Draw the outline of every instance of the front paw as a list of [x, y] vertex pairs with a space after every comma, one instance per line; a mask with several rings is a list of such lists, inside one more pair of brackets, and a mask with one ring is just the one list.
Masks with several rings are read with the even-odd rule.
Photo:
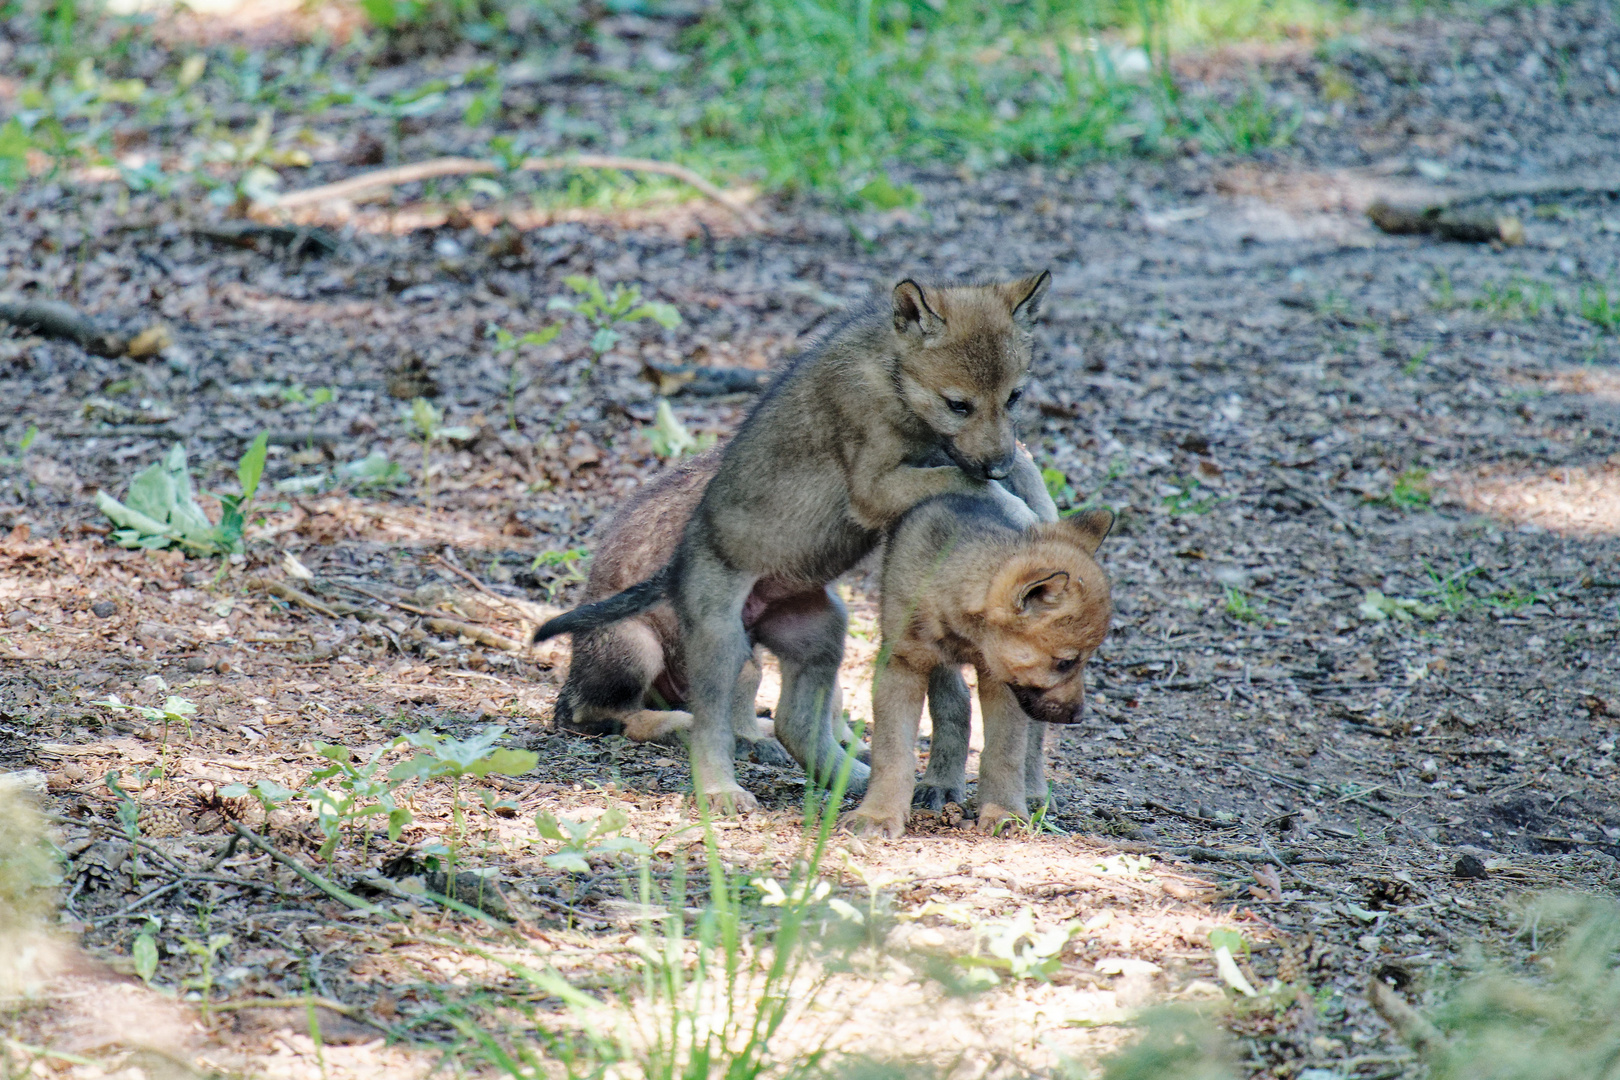
[[755, 812], [758, 808], [758, 801], [752, 794], [735, 785], [703, 793], [698, 796], [707, 802], [710, 813], [728, 816], [736, 816]]
[[995, 836], [1012, 827], [1027, 825], [1029, 815], [1027, 810], [1009, 809], [990, 802], [981, 804], [976, 826], [978, 832]]
[[937, 812], [943, 811], [944, 807], [949, 803], [961, 804], [966, 802], [965, 789], [957, 787], [934, 785], [925, 782], [918, 785], [914, 792], [912, 801], [914, 806]]
[[907, 815], [904, 811], [898, 813], [888, 810], [869, 807], [863, 803], [857, 809], [841, 816], [839, 826], [857, 836], [899, 838], [904, 835]]

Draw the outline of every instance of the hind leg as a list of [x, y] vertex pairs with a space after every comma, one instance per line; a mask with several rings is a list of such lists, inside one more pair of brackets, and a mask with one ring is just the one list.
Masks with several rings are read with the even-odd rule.
[[733, 703], [741, 675], [753, 652], [742, 622], [742, 608], [756, 580], [754, 575], [731, 568], [699, 542], [691, 542], [691, 533], [676, 558], [673, 604], [680, 624], [689, 684], [688, 704], [693, 718], [690, 747], [694, 787], [698, 797], [721, 809], [744, 813], [757, 809], [757, 800], [736, 783], [733, 759], [735, 748]]
[[[831, 784], [847, 752], [834, 733], [833, 712], [838, 703], [838, 673], [848, 617], [841, 601], [827, 589], [773, 603], [755, 626], [755, 637], [778, 657], [782, 672], [782, 695], [776, 711], [775, 736], [820, 784]], [[852, 762], [847, 791], [854, 794], [865, 790], [870, 768], [857, 760]]]
[[638, 741], [647, 741], [674, 729], [655, 718], [663, 715], [674, 728], [691, 718], [685, 713], [650, 714], [643, 708], [647, 692], [664, 668], [664, 651], [653, 629], [644, 621], [634, 618], [576, 635], [570, 669], [553, 716], [559, 729], [592, 735], [625, 734]]
[[1029, 719], [1024, 774], [1024, 788], [1028, 805], [1033, 808], [1044, 805], [1050, 810], [1056, 807], [1055, 799], [1048, 787], [1044, 766], [1046, 754], [1046, 743], [1051, 734], [1049, 724]]
[[960, 670], [953, 665], [941, 664], [930, 673], [928, 684], [928, 705], [933, 731], [926, 768], [913, 797], [914, 804], [935, 811], [941, 810], [947, 802], [965, 803], [965, 768], [969, 750], [971, 719], [969, 692]]
[[792, 759], [774, 737], [774, 728], [766, 730], [756, 713], [756, 704], [762, 673], [758, 652], [756, 648], [739, 675], [732, 702], [732, 721], [735, 757], [739, 759], [753, 758], [763, 764], [782, 766], [792, 764]]

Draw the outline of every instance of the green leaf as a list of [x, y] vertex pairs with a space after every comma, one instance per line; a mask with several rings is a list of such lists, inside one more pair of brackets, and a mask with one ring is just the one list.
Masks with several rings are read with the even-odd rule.
[[149, 930], [137, 936], [132, 947], [132, 957], [136, 973], [144, 983], [149, 984], [156, 971], [158, 960], [158, 951], [155, 937]]
[[607, 809], [597, 820], [592, 831], [592, 836], [605, 836], [624, 830], [629, 824], [629, 820], [622, 807], [612, 806]]
[[473, 775], [480, 778], [491, 773], [510, 776], [520, 776], [534, 769], [538, 761], [538, 756], [534, 751], [506, 749], [497, 749], [472, 764], [468, 771]]
[[1211, 948], [1219, 948], [1224, 947], [1234, 955], [1240, 954], [1247, 955], [1249, 951], [1249, 947], [1242, 934], [1237, 931], [1227, 928], [1217, 928], [1210, 931], [1208, 936]]
[[605, 326], [597, 329], [593, 335], [589, 346], [595, 353], [602, 354], [610, 350], [620, 339], [621, 335], [610, 327]]
[[548, 343], [555, 338], [562, 328], [562, 323], [554, 323], [542, 329], [526, 333], [518, 340], [522, 344], [534, 346], [540, 346]]
[[629, 317], [633, 319], [650, 318], [666, 329], [672, 329], [681, 325], [683, 320], [677, 309], [672, 305], [660, 302], [648, 302], [631, 312]]
[[245, 783], [236, 782], [217, 789], [216, 795], [226, 798], [240, 798], [249, 795], [251, 790]]
[[254, 439], [247, 450], [239, 461], [238, 476], [242, 491], [240, 500], [243, 505], [254, 496], [262, 476], [267, 457], [268, 433], [260, 432]]
[[29, 134], [18, 119], [13, 118], [0, 127], [0, 187], [13, 187], [28, 177], [27, 157], [32, 144]]
[[564, 842], [567, 838], [557, 820], [550, 812], [542, 810], [536, 813], [535, 820], [536, 828], [542, 838]]
[[313, 744], [317, 754], [335, 762], [345, 763], [353, 760], [354, 756], [351, 749], [344, 745], [326, 744], [318, 741]]
[[403, 808], [393, 808], [388, 815], [388, 836], [391, 841], [397, 841], [402, 832], [403, 828], [411, 822], [413, 818], [410, 810]]
[[591, 869], [589, 864], [580, 852], [566, 849], [556, 853], [544, 856], [542, 861], [548, 866], [568, 872], [579, 874], [589, 873]]

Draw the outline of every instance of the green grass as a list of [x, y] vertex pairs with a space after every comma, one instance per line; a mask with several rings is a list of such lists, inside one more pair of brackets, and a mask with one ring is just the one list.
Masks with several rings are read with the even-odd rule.
[[[1574, 293], [1557, 290], [1552, 283], [1533, 281], [1521, 275], [1514, 275], [1505, 281], [1484, 283], [1479, 293], [1468, 302], [1468, 306], [1489, 316], [1517, 321], [1532, 320], [1548, 315], [1576, 315], [1605, 334], [1620, 334], [1620, 288], [1604, 282], [1590, 281], [1581, 283]], [[1445, 310], [1456, 306], [1450, 280], [1440, 270], [1436, 276], [1435, 307]]]
[[1374, 504], [1405, 510], [1417, 510], [1427, 508], [1432, 501], [1432, 486], [1427, 480], [1428, 470], [1420, 468], [1408, 468], [1396, 477], [1389, 491], [1385, 495], [1368, 500]]
[[[1098, 4], [982, 4], [965, 0], [879, 4], [864, 0], [746, 0], [728, 4], [694, 36], [703, 106], [681, 129], [689, 146], [727, 171], [760, 175], [769, 187], [835, 193], [850, 201], [897, 205], [912, 198], [884, 172], [893, 162], [963, 164], [976, 169], [1015, 161], [1065, 162], [1124, 152], [1150, 153], [1172, 149], [1191, 137], [1212, 149], [1243, 151], [1287, 141], [1297, 121], [1272, 109], [1257, 89], [1228, 102], [1186, 98], [1166, 76], [1172, 14], [1160, 0], [1146, 0], [1134, 9]], [[1098, 35], [1109, 29], [1126, 31], [1115, 40]]]

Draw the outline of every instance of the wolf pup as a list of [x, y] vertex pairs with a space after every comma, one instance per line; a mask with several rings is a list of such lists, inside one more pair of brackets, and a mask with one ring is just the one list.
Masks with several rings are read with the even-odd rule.
[[[559, 728], [591, 735], [622, 734], [636, 742], [667, 741], [690, 732], [692, 715], [678, 707], [687, 700], [687, 668], [678, 626], [670, 605], [663, 602], [643, 612], [611, 624], [575, 632], [569, 671], [556, 705], [554, 719]], [[718, 448], [674, 464], [634, 494], [617, 513], [594, 553], [583, 599], [590, 603], [638, 582], [664, 564], [672, 554], [693, 511], [720, 464]], [[969, 691], [955, 671], [930, 698], [930, 709], [936, 716], [935, 745], [943, 748], [930, 754], [930, 777], [936, 758], [955, 763], [955, 774], [948, 764], [940, 766], [941, 806], [946, 798], [960, 799], [961, 778], [952, 787], [950, 777], [962, 772], [968, 748]], [[753, 714], [761, 672], [756, 657], [746, 664], [735, 689], [733, 722], [737, 756], [751, 755], [770, 764], [788, 764], [787, 756]], [[1000, 484], [1024, 502], [1039, 520], [1055, 521], [1058, 514], [1032, 456], [1020, 446], [1011, 474]], [[835, 687], [830, 718], [841, 743], [854, 739], [842, 719], [839, 697]], [[744, 624], [751, 631], [756, 611], [745, 605]]]
[[[789, 365], [774, 381], [729, 444], [669, 563], [651, 578], [607, 599], [569, 612], [538, 628], [536, 640], [622, 620], [668, 598], [676, 615], [688, 667], [693, 781], [700, 796], [737, 811], [751, 811], [758, 802], [736, 784], [733, 762], [737, 680], [751, 654], [744, 609], [753, 609], [752, 637], [779, 657], [783, 680], [775, 736], [810, 773], [825, 782], [834, 774], [843, 752], [833, 735], [830, 710], [848, 614], [825, 586], [868, 554], [903, 513], [927, 498], [948, 493], [987, 494], [989, 481], [1007, 476], [1015, 459], [1011, 412], [1032, 359], [1033, 324], [1052, 278], [1044, 273], [998, 285], [944, 288], [903, 281], [894, 288], [890, 306], [858, 313]], [[953, 466], [914, 465], [941, 449]], [[861, 787], [868, 769], [856, 761], [851, 783]]]
[[[621, 734], [637, 742], [666, 742], [691, 730], [691, 714], [678, 708], [687, 698], [686, 664], [677, 622], [669, 604], [663, 602], [625, 620], [575, 632], [568, 674], [554, 710], [557, 727], [590, 735]], [[719, 467], [720, 452], [717, 448], [674, 464], [632, 495], [616, 515], [593, 555], [584, 594], [585, 602], [598, 601], [640, 581], [667, 563], [706, 487]], [[787, 765], [790, 760], [758, 723], [753, 710], [761, 676], [757, 656], [745, 664], [734, 693], [732, 725], [739, 757], [747, 751], [771, 764]], [[745, 627], [760, 612], [744, 608]]]
[[986, 738], [979, 776], [979, 828], [988, 829], [1009, 816], [1028, 818], [1028, 800], [1044, 793], [1043, 750], [1045, 724], [1078, 723], [1083, 708], [1083, 664], [1105, 639], [1111, 619], [1110, 581], [1093, 556], [1114, 523], [1113, 513], [1102, 509], [1043, 523], [984, 497], [949, 495], [929, 500], [909, 513], [890, 537], [881, 577], [881, 624], [886, 661], [874, 676], [870, 782], [862, 803], [844, 819], [855, 832], [902, 836], [915, 792], [915, 742], [925, 694], [930, 700], [936, 731], [924, 780], [924, 801], [932, 805], [962, 798], [967, 718], [959, 665], [975, 665]]

